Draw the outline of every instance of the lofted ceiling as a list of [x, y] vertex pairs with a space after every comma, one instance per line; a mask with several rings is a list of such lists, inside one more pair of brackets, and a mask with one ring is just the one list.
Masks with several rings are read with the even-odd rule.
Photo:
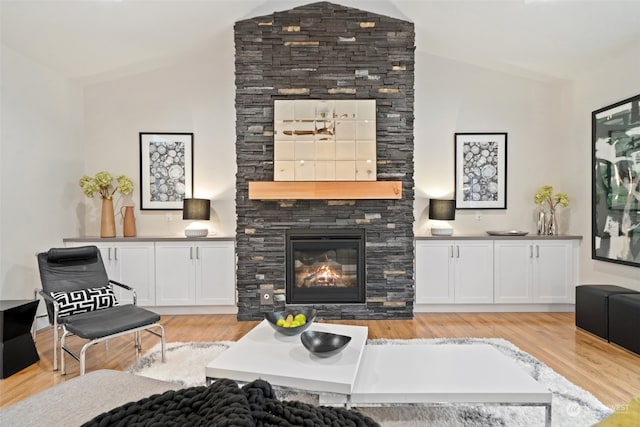
[[[544, 80], [575, 78], [584, 69], [592, 68], [640, 42], [640, 0], [350, 0], [336, 0], [331, 2], [415, 22], [417, 56], [431, 54], [494, 69]], [[176, 58], [185, 53], [218, 46], [221, 40], [232, 43], [233, 25], [235, 21], [268, 14], [314, 2], [288, 0], [0, 0], [1, 40], [9, 48], [80, 81], [96, 80], [135, 67], [150, 67]]]

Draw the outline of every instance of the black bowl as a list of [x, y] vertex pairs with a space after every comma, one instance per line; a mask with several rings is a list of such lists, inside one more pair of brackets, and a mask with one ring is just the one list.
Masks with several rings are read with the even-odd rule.
[[328, 357], [336, 354], [343, 350], [351, 340], [350, 336], [318, 331], [304, 331], [301, 336], [301, 341], [304, 347], [313, 354], [319, 357]]
[[[283, 311], [269, 312], [265, 313], [265, 317], [269, 323], [276, 331], [285, 335], [296, 335], [304, 331], [312, 324], [315, 319], [317, 312], [314, 308], [301, 308], [299, 309], [292, 309]], [[306, 319], [306, 324], [296, 327], [288, 328], [276, 325], [279, 319], [286, 319], [290, 313], [294, 316], [301, 313], [305, 315]]]

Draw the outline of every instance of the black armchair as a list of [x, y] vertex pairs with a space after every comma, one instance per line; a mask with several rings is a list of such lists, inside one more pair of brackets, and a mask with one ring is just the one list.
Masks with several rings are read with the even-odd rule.
[[[80, 374], [85, 375], [85, 355], [88, 348], [103, 341], [131, 333], [135, 333], [135, 346], [138, 356], [141, 351], [140, 332], [144, 330], [161, 338], [162, 361], [165, 362], [165, 333], [158, 314], [137, 306], [135, 290], [128, 286], [109, 279], [99, 250], [96, 246], [84, 246], [73, 248], [53, 248], [37, 255], [42, 287], [40, 294], [44, 299], [50, 323], [53, 327], [54, 341], [54, 370], [58, 369], [57, 352], [59, 329], [63, 330], [60, 338], [61, 366], [61, 374], [66, 374], [65, 353], [69, 354], [80, 362]], [[118, 286], [133, 293], [133, 304], [118, 305], [112, 286]], [[65, 339], [72, 334], [89, 341], [82, 347], [79, 356], [66, 346]]]

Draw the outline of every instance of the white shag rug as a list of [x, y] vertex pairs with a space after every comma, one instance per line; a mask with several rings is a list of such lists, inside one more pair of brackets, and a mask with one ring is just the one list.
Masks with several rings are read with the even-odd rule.
[[[569, 381], [535, 358], [504, 339], [486, 339], [467, 338], [457, 339], [368, 340], [368, 345], [452, 344], [490, 344], [514, 360], [531, 376], [553, 392], [552, 427], [582, 427], [590, 426], [607, 417], [612, 411], [589, 393]], [[430, 426], [447, 427], [544, 426], [544, 407], [473, 405], [454, 405], [434, 406], [413, 405], [405, 406], [356, 408], [386, 427]], [[218, 354], [226, 349], [232, 342], [195, 343], [167, 343], [166, 363], [161, 363], [160, 344], [155, 346], [129, 369], [130, 373], [175, 383], [187, 387], [205, 384], [205, 366]], [[297, 400], [318, 405], [318, 395], [301, 391], [274, 387], [279, 398], [285, 400]]]

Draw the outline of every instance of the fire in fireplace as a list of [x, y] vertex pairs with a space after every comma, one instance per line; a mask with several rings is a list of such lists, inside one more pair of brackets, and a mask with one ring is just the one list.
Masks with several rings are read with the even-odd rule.
[[308, 230], [287, 230], [286, 235], [286, 302], [303, 304], [324, 303], [364, 303], [366, 283], [365, 276], [365, 231], [361, 229], [338, 230], [334, 229], [310, 229]]

